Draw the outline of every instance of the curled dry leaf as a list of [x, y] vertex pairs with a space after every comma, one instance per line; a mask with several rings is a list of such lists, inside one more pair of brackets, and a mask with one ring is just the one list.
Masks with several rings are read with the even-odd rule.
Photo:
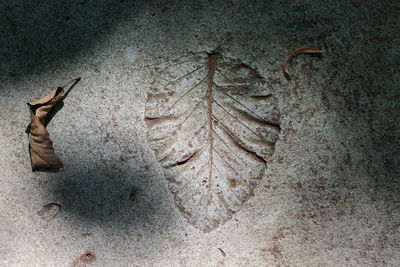
[[317, 50], [313, 48], [306, 46], [299, 48], [292, 52], [289, 56], [286, 62], [285, 63], [284, 70], [287, 75], [291, 75], [290, 74], [288, 70], [288, 67], [291, 60], [295, 55], [303, 53], [310, 53], [321, 54], [324, 52], [321, 50]]
[[42, 168], [49, 169], [58, 169], [64, 167], [61, 161], [54, 151], [53, 144], [45, 127], [45, 122], [48, 115], [53, 106], [64, 96], [64, 87], [72, 82], [80, 80], [80, 78], [78, 77], [53, 90], [50, 94], [39, 100], [27, 103], [29, 109], [31, 121], [30, 126], [29, 135], [30, 152], [32, 167], [34, 169]]
[[61, 205], [57, 203], [49, 203], [41, 208], [37, 213], [41, 219], [47, 222], [51, 221], [61, 210]]

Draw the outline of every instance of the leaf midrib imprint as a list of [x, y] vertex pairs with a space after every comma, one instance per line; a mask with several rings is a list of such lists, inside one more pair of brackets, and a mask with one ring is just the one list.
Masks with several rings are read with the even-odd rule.
[[208, 110], [209, 132], [209, 141], [210, 145], [209, 149], [210, 149], [209, 163], [210, 167], [209, 176], [209, 185], [208, 196], [210, 195], [210, 191], [212, 187], [212, 175], [213, 167], [212, 169], [213, 163], [213, 145], [212, 116], [212, 90], [214, 81], [214, 76], [216, 65], [217, 55], [213, 54], [208, 57], [208, 74], [209, 78], [208, 89]]

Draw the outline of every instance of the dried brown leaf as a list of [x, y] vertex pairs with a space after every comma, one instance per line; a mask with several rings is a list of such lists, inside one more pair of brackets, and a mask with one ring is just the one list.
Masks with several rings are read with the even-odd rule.
[[55, 154], [52, 141], [45, 127], [45, 121], [50, 111], [53, 107], [64, 95], [64, 87], [72, 82], [78, 81], [81, 78], [76, 78], [55, 89], [48, 95], [36, 101], [27, 103], [29, 109], [31, 121], [30, 125], [29, 134], [29, 140], [32, 169], [58, 169], [64, 167], [59, 157]]
[[294, 56], [303, 53], [308, 53], [321, 54], [324, 52], [321, 50], [317, 50], [313, 48], [306, 46], [299, 48], [292, 52], [289, 56], [284, 66], [284, 70], [287, 75], [291, 75], [290, 74], [288, 70], [288, 67], [291, 60]]

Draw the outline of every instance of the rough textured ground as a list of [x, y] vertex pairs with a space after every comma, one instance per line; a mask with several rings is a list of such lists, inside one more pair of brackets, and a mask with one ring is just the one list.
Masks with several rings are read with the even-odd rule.
[[[169, 1], [36, 1], [21, 0], [0, 2], [0, 266], [136, 266], [398, 266], [400, 262], [400, 92], [399, 88], [400, 4], [396, 1]], [[254, 194], [230, 220], [208, 234], [194, 228], [181, 214], [174, 202], [161, 167], [147, 142], [144, 114], [147, 95], [158, 66], [163, 65], [185, 53], [216, 50], [228, 57], [238, 59], [257, 70], [268, 82], [279, 102], [281, 133], [264, 177], [255, 189]], [[54, 117], [47, 128], [65, 166], [60, 172], [32, 172], [28, 151], [28, 140], [25, 130], [30, 120], [26, 103], [45, 96], [51, 89], [76, 76], [83, 77], [64, 101], [64, 106]], [[292, 60], [290, 80], [282, 74], [283, 63], [292, 50], [305, 45], [324, 50], [323, 56], [299, 55]], [[36, 213], [50, 202], [61, 203], [62, 211], [48, 223]]]

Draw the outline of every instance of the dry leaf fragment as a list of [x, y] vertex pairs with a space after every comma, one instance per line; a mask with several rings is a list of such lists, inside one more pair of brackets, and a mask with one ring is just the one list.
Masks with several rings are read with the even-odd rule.
[[28, 133], [29, 138], [31, 161], [33, 169], [43, 168], [48, 169], [58, 169], [64, 167], [61, 161], [54, 151], [53, 145], [48, 132], [45, 127], [45, 122], [48, 115], [53, 106], [64, 96], [64, 87], [72, 82], [80, 81], [80, 77], [78, 77], [53, 90], [50, 94], [39, 100], [27, 103], [29, 109], [31, 121], [30, 125], [29, 134]]
[[287, 75], [291, 75], [290, 74], [288, 70], [288, 67], [291, 60], [295, 55], [303, 53], [312, 53], [321, 54], [324, 52], [321, 50], [317, 50], [313, 48], [306, 46], [299, 48], [292, 52], [289, 56], [286, 62], [285, 63], [284, 70]]
[[48, 133], [44, 126], [45, 121], [48, 113], [54, 105], [64, 94], [63, 88], [59, 87], [51, 92], [48, 96], [37, 101], [28, 103], [30, 113], [31, 121], [29, 136], [30, 149], [31, 161], [33, 168], [62, 168], [63, 164], [57, 155], [55, 154], [52, 142]]

